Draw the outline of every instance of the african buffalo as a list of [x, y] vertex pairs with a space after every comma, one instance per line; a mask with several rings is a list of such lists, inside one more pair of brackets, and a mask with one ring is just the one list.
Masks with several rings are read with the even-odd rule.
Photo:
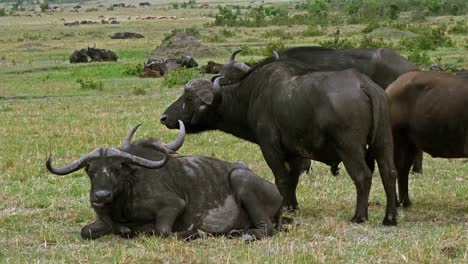
[[410, 166], [415, 155], [416, 149], [420, 149], [434, 157], [455, 158], [468, 157], [468, 114], [467, 110], [468, 100], [468, 80], [447, 73], [441, 72], [411, 72], [401, 76], [393, 83], [386, 90], [390, 103], [392, 128], [394, 137], [395, 155], [395, 164], [399, 174], [398, 182], [400, 202], [405, 206], [411, 206], [408, 190], [408, 175]]
[[[372, 79], [377, 84], [384, 89], [401, 75], [407, 72], [420, 70], [419, 68], [391, 49], [385, 48], [373, 49], [369, 48], [365, 49], [360, 48], [348, 49], [335, 49], [310, 46], [312, 47], [298, 47], [287, 49], [260, 62], [262, 64], [279, 60], [296, 60], [307, 65], [306, 72], [315, 71], [335, 71], [353, 68]], [[237, 50], [231, 56], [219, 75], [225, 78], [220, 83], [221, 85], [236, 83], [243, 79], [253, 68], [242, 62], [235, 61], [235, 55], [242, 50]], [[413, 172], [422, 173], [422, 151], [414, 163]], [[332, 168], [332, 174], [338, 174], [338, 168]]]
[[131, 237], [139, 233], [166, 236], [173, 234], [182, 239], [194, 238], [201, 233], [239, 235], [248, 240], [265, 238], [275, 234], [282, 224], [281, 209], [282, 198], [274, 184], [262, 179], [252, 172], [241, 162], [231, 163], [208, 157], [184, 156], [175, 156], [175, 151], [181, 147], [185, 138], [184, 124], [180, 122], [180, 132], [175, 142], [168, 144], [164, 144], [153, 138], [130, 141], [138, 126], [131, 129], [120, 148], [98, 148], [76, 161], [62, 168], [56, 168], [51, 165], [51, 156], [47, 159], [46, 166], [49, 171], [58, 175], [66, 175], [84, 167], [91, 181], [90, 202], [97, 216], [96, 221], [83, 227], [80, 235], [86, 239], [94, 239], [112, 233], [125, 237]]
[[372, 175], [369, 164], [377, 161], [387, 197], [387, 208], [383, 225], [396, 225], [396, 193], [395, 189], [396, 173], [393, 160], [393, 147], [387, 100], [384, 91], [367, 77], [354, 70], [331, 72], [315, 72], [307, 73], [308, 66], [295, 60], [285, 60], [281, 60], [257, 65], [237, 84], [220, 87], [218, 77], [214, 83], [205, 79], [195, 79], [187, 83], [183, 94], [169, 106], [160, 118], [161, 122], [171, 129], [178, 128], [178, 118], [185, 123], [188, 133], [196, 133], [211, 130], [221, 130], [259, 145], [265, 159], [274, 174], [276, 184], [284, 199], [285, 209], [294, 210], [298, 208], [296, 191], [303, 158], [312, 159], [334, 166], [342, 161], [354, 181], [357, 191], [357, 206], [355, 214], [351, 221], [360, 223], [367, 219], [368, 198], [371, 185]]
[[130, 32], [120, 32], [113, 34], [111, 37], [111, 39], [123, 39], [140, 38], [144, 38], [144, 36], [142, 34]]
[[151, 59], [144, 63], [144, 72], [148, 70], [157, 71], [160, 73], [160, 77], [166, 74], [170, 71], [180, 68], [190, 68], [197, 67], [198, 63], [190, 56], [183, 56], [179, 59], [176, 59], [158, 60]]
[[223, 67], [223, 64], [217, 63], [212, 61], [208, 61], [207, 65], [203, 66], [202, 68], [202, 72], [207, 73], [216, 74], [220, 73]]
[[87, 63], [88, 61], [88, 57], [86, 51], [86, 49], [82, 49], [78, 50], [75, 50], [72, 54], [69, 59], [70, 63]]
[[85, 49], [88, 56], [90, 57], [91, 61], [117, 61], [118, 57], [113, 51], [104, 49], [98, 49], [94, 47], [92, 48], [88, 47]]

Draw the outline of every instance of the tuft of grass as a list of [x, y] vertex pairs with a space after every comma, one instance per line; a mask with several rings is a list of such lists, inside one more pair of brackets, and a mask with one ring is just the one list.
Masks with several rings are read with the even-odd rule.
[[102, 90], [103, 88], [103, 82], [99, 80], [95, 80], [90, 78], [86, 78], [80, 78], [76, 79], [76, 81], [80, 86], [81, 89], [86, 90]]
[[199, 76], [199, 70], [195, 68], [179, 68], [169, 72], [163, 76], [163, 80], [162, 84], [167, 87], [171, 87], [175, 86], [184, 85], [189, 81]]

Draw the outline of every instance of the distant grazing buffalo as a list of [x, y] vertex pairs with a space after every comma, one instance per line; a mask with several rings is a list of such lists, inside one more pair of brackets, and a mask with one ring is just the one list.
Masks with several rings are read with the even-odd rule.
[[140, 2], [139, 5], [139, 6], [143, 7], [146, 6], [150, 6], [152, 5], [148, 2]]
[[443, 72], [411, 72], [401, 76], [393, 83], [386, 90], [390, 103], [395, 150], [395, 163], [398, 171], [399, 193], [400, 202], [405, 206], [411, 206], [408, 190], [408, 173], [417, 149], [420, 149], [434, 157], [453, 158], [468, 157], [468, 80]]
[[45, 165], [49, 171], [58, 175], [65, 175], [84, 168], [91, 181], [90, 202], [96, 214], [96, 221], [83, 227], [80, 235], [86, 239], [95, 239], [108, 234], [116, 234], [127, 238], [139, 234], [152, 234], [162, 236], [174, 235], [182, 239], [192, 239], [204, 233], [213, 234], [224, 234], [239, 236], [246, 240], [262, 239], [274, 235], [282, 225], [281, 204], [282, 198], [274, 184], [262, 179], [252, 172], [242, 163], [231, 163], [208, 157], [184, 156], [169, 156], [182, 146], [185, 135], [183, 123], [179, 122], [180, 132], [175, 142], [166, 144], [152, 138], [130, 141], [138, 126], [132, 129], [125, 139], [121, 148], [98, 148], [74, 162], [62, 168], [52, 167], [50, 155]]
[[[355, 213], [351, 221], [358, 223], [365, 221], [368, 217], [368, 201], [372, 178], [371, 168], [377, 160], [387, 199], [387, 206], [383, 225], [396, 225], [396, 172], [393, 159], [393, 146], [388, 105], [384, 90], [366, 76], [353, 69], [338, 71], [309, 72], [309, 65], [294, 59], [279, 59], [275, 55], [249, 68], [242, 80], [231, 85], [219, 86], [220, 76], [214, 82], [204, 79], [194, 79], [187, 84], [182, 95], [166, 109], [160, 118], [161, 122], [171, 129], [177, 128], [179, 119], [185, 123], [188, 133], [196, 133], [212, 130], [220, 130], [259, 145], [263, 155], [275, 177], [275, 182], [284, 199], [284, 207], [288, 210], [298, 209], [296, 190], [304, 159], [314, 159], [335, 167], [341, 160], [355, 184], [357, 193], [357, 204]], [[223, 72], [229, 76], [224, 66]]]

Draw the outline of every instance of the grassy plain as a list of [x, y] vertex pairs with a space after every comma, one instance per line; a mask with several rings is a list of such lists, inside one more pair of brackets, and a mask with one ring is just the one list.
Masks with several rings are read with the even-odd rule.
[[[45, 171], [44, 161], [50, 144], [57, 164], [64, 164], [100, 146], [118, 146], [131, 125], [143, 123], [136, 137], [153, 136], [169, 142], [177, 133], [164, 128], [158, 121], [159, 114], [182, 92], [182, 86], [168, 88], [162, 85], [162, 79], [144, 79], [122, 74], [126, 66], [141, 63], [148, 58], [150, 51], [158, 46], [165, 33], [175, 28], [197, 26], [206, 40], [225, 29], [202, 26], [212, 19], [203, 17], [217, 9], [171, 9], [167, 6], [155, 6], [148, 8], [106, 10], [102, 8], [96, 12], [71, 13], [67, 11], [39, 17], [0, 17], [0, 198], [0, 262], [15, 263], [60, 263], [65, 262], [94, 263], [265, 263], [468, 263], [468, 164], [459, 160], [425, 159], [423, 175], [411, 175], [410, 190], [414, 204], [413, 208], [399, 210], [399, 227], [384, 227], [380, 224], [384, 214], [385, 199], [380, 179], [375, 175], [371, 194], [370, 219], [366, 224], [356, 225], [349, 222], [355, 207], [355, 188], [344, 169], [338, 177], [331, 176], [327, 167], [315, 162], [311, 174], [302, 176], [298, 191], [301, 210], [292, 215], [303, 223], [288, 233], [280, 233], [273, 238], [248, 244], [220, 237], [183, 242], [170, 238], [144, 237], [128, 240], [112, 236], [93, 241], [82, 240], [79, 235], [80, 228], [95, 219], [88, 201], [89, 182], [82, 171], [63, 177], [56, 177]], [[189, 135], [180, 153], [186, 154], [212, 156], [230, 161], [243, 160], [260, 176], [272, 181], [272, 175], [257, 146], [219, 132], [210, 132], [197, 135]], [[221, 41], [204, 43], [217, 51], [214, 56], [196, 58], [201, 65], [209, 60], [224, 61], [231, 50], [242, 45], [263, 47], [269, 40], [259, 37], [262, 33], [279, 27], [231, 29], [236, 34]], [[118, 63], [69, 64], [68, 57], [72, 50], [95, 44], [99, 47], [113, 49], [119, 56]], [[432, 59], [442, 55], [445, 61], [467, 66], [466, 50], [454, 46], [430, 52]], [[77, 27], [64, 27], [61, 20], [97, 20], [99, 15], [118, 17], [122, 22], [118, 25], [81, 25]], [[280, 27], [293, 35], [286, 45], [315, 45], [324, 37], [301, 37], [304, 26]], [[82, 90], [76, 80], [85, 77], [103, 81], [103, 90]], [[135, 40], [111, 40], [110, 34], [119, 31], [130, 31], [144, 34], [146, 38]], [[177, 15], [178, 20], [140, 21], [128, 18], [143, 15]], [[359, 32], [365, 25], [342, 25], [342, 31], [351, 34]], [[147, 94], [138, 96], [133, 92], [136, 88], [145, 90]], [[240, 60], [250, 60], [260, 57], [239, 55]], [[329, 27], [327, 31], [333, 33], [337, 27]], [[431, 19], [450, 21], [449, 17]]]

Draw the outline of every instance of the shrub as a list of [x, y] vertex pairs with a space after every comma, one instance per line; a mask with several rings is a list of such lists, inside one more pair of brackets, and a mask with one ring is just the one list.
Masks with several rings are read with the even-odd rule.
[[192, 68], [189, 69], [185, 68], [181, 68], [171, 71], [169, 71], [166, 75], [162, 76], [164, 77], [163, 84], [164, 85], [168, 87], [172, 87], [178, 85], [184, 85], [189, 81], [193, 79], [198, 77], [199, 71], [198, 69]]
[[39, 6], [42, 12], [44, 12], [48, 10], [49, 8], [49, 3], [47, 1], [43, 1], [45, 2], [42, 2]]
[[380, 27], [379, 23], [378, 23], [374, 21], [366, 25], [366, 27], [360, 32], [365, 33], [369, 33]]
[[85, 8], [85, 12], [95, 12], [99, 10], [96, 8], [87, 8], [86, 10]]
[[235, 36], [235, 32], [231, 31], [227, 29], [223, 29], [220, 33], [225, 37], [231, 37]]
[[90, 78], [86, 78], [79, 78], [75, 81], [79, 84], [80, 84], [80, 88], [84, 90], [102, 90], [103, 88], [103, 82], [99, 80], [94, 80]]
[[244, 44], [245, 45], [241, 45], [240, 48], [242, 51], [242, 55], [259, 55], [260, 53], [260, 51]]
[[430, 58], [426, 51], [413, 51], [409, 53], [408, 52], [408, 57], [407, 59], [411, 62], [417, 65], [422, 68], [427, 68], [427, 67], [430, 63]]
[[169, 33], [165, 33], [164, 36], [163, 41], [167, 41], [178, 33], [180, 32], [184, 32], [192, 35], [195, 37], [199, 38], [201, 36], [199, 30], [195, 27], [191, 27], [187, 28], [184, 28], [174, 29], [170, 32]]
[[455, 34], [468, 35], [468, 29], [467, 22], [464, 20], [459, 20], [461, 21], [457, 21], [456, 24], [449, 28], [448, 33], [453, 34]]
[[428, 32], [420, 32], [419, 36], [413, 37], [405, 37], [401, 39], [398, 45], [401, 49], [408, 51], [429, 50], [434, 50], [440, 47], [449, 47], [453, 46], [453, 41], [445, 33], [443, 29], [439, 27], [433, 29]]
[[292, 34], [287, 31], [284, 29], [276, 29], [274, 30], [269, 30], [261, 34], [261, 37], [266, 38], [279, 38], [283, 40], [292, 39]]
[[284, 50], [285, 48], [285, 43], [281, 40], [273, 40], [269, 42], [268, 42], [266, 46], [261, 51], [262, 55], [265, 56], [271, 56], [273, 53], [273, 51], [280, 52]]
[[141, 95], [146, 95], [146, 93], [147, 93], [145, 89], [141, 87], [138, 87], [134, 86], [131, 93], [134, 95], [138, 96]]
[[322, 28], [315, 26], [309, 26], [307, 29], [302, 32], [302, 35], [305, 37], [312, 37], [325, 35], [327, 33], [324, 31], [320, 29]]
[[124, 66], [123, 75], [134, 76], [140, 76], [143, 71], [143, 65], [139, 63], [135, 64], [127, 64]]
[[8, 15], [6, 9], [4, 8], [0, 8], [0, 17], [7, 16]]

